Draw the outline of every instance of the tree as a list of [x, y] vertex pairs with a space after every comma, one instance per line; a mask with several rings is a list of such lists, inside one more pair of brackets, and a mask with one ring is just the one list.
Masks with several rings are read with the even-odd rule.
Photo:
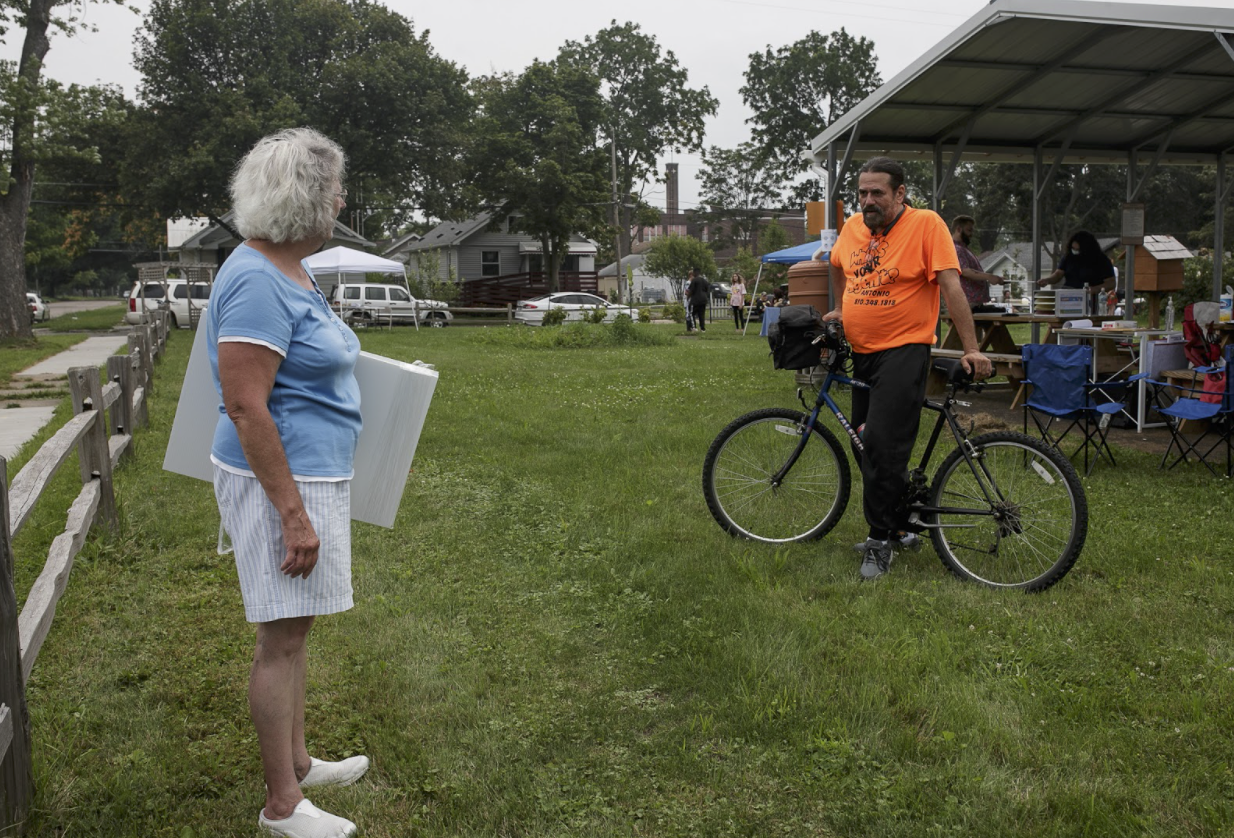
[[[8, 70], [0, 92], [0, 128], [7, 129], [10, 145], [7, 156], [8, 175], [0, 194], [0, 338], [30, 335], [30, 319], [25, 297], [26, 284], [24, 257], [27, 224], [36, 164], [46, 148], [36, 133], [40, 110], [45, 102], [41, 76], [44, 59], [50, 48], [49, 30], [53, 27], [70, 33], [85, 26], [81, 19], [87, 4], [84, 0], [78, 5], [59, 0], [0, 0], [0, 39], [7, 34], [10, 24], [15, 21], [25, 35], [16, 71]], [[55, 15], [57, 7], [66, 7], [67, 14]]]
[[[747, 122], [752, 123], [754, 143], [778, 173], [780, 182], [792, 182], [809, 169], [801, 158], [813, 138], [864, 98], [881, 84], [873, 42], [864, 38], [853, 38], [843, 28], [827, 36], [814, 31], [787, 47], [751, 54], [745, 84], [740, 90], [744, 102], [755, 113]], [[797, 204], [822, 199], [817, 180], [791, 187], [792, 203]]]
[[603, 110], [596, 78], [587, 71], [562, 63], [535, 62], [516, 78], [486, 78], [478, 88], [482, 106], [472, 152], [474, 187], [485, 204], [499, 210], [498, 217], [514, 216], [521, 230], [540, 239], [550, 293], [558, 289], [558, 275], [572, 235], [607, 230], [605, 218], [608, 190], [605, 174], [606, 154], [597, 144]]
[[719, 249], [735, 245], [748, 247], [752, 236], [767, 208], [779, 207], [781, 196], [775, 173], [769, 169], [769, 162], [753, 144], [747, 142], [732, 150], [713, 146], [702, 153], [703, 168], [700, 177], [700, 191], [701, 217], [712, 225], [712, 240]]
[[228, 179], [239, 158], [263, 135], [282, 128], [308, 124], [336, 140], [348, 154], [349, 204], [357, 216], [389, 233], [397, 232], [416, 208], [438, 217], [453, 209], [461, 170], [460, 152], [472, 107], [463, 70], [435, 55], [425, 33], [417, 35], [410, 20], [368, 0], [155, 0], [137, 41], [134, 64], [144, 77], [139, 90], [145, 107], [136, 118], [124, 180], [131, 194], [168, 216], [206, 215], [217, 220], [230, 206]]
[[670, 279], [679, 290], [683, 288], [691, 269], [699, 274], [713, 278], [719, 275], [713, 252], [708, 245], [695, 238], [676, 235], [655, 238], [646, 254], [643, 267], [648, 274]]
[[[758, 232], [758, 248], [757, 252], [759, 256], [785, 249], [790, 246], [790, 240], [788, 234], [777, 220], [773, 219]], [[763, 270], [764, 280], [772, 285], [780, 285], [787, 277], [788, 266], [774, 263], [767, 263]]]
[[702, 145], [705, 118], [717, 113], [718, 102], [705, 86], [700, 89], [687, 88], [688, 72], [680, 66], [672, 50], [663, 53], [654, 37], [642, 33], [637, 23], [619, 24], [614, 20], [609, 27], [581, 42], [567, 42], [560, 51], [559, 61], [587, 69], [600, 80], [600, 92], [604, 102], [601, 133], [609, 140], [616, 140], [617, 192], [619, 196], [619, 226], [622, 253], [630, 253], [630, 234], [640, 208], [645, 207], [642, 186], [656, 175], [658, 159], [667, 149], [697, 151]]

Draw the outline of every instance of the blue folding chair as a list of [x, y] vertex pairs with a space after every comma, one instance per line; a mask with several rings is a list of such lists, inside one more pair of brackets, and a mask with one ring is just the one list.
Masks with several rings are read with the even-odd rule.
[[[1085, 345], [1025, 344], [1021, 349], [1027, 384], [1032, 385], [1024, 405], [1024, 430], [1027, 435], [1030, 415], [1044, 441], [1073, 459], [1083, 451], [1085, 475], [1090, 475], [1098, 460], [1104, 457], [1114, 466], [1116, 461], [1106, 439], [1110, 418], [1124, 409], [1124, 401], [1113, 396], [1146, 376], [1138, 374], [1128, 379], [1096, 383], [1091, 380], [1093, 347]], [[1083, 439], [1075, 450], [1068, 455], [1063, 447], [1064, 439], [1074, 430], [1083, 434]], [[1056, 430], [1055, 423], [1063, 426], [1061, 432]], [[1090, 448], [1093, 453], [1090, 464]]]
[[[1215, 476], [1219, 476], [1212, 463], [1212, 455], [1224, 445], [1226, 457], [1226, 478], [1234, 476], [1234, 414], [1234, 388], [1230, 374], [1234, 369], [1234, 344], [1225, 348], [1223, 355], [1224, 365], [1196, 367], [1196, 371], [1204, 374], [1219, 373], [1224, 374], [1224, 386], [1220, 393], [1203, 390], [1202, 385], [1189, 387], [1150, 379], [1159, 396], [1172, 391], [1178, 398], [1167, 406], [1156, 408], [1165, 417], [1171, 434], [1171, 440], [1158, 468], [1167, 469], [1187, 460], [1192, 453]], [[1206, 424], [1202, 433], [1193, 440], [1188, 440], [1182, 432], [1183, 421]], [[1178, 454], [1173, 461], [1166, 465], [1171, 453], [1177, 449]], [[1210, 437], [1216, 438], [1207, 448], [1200, 448]], [[1220, 396], [1216, 401], [1205, 401], [1202, 396]]]

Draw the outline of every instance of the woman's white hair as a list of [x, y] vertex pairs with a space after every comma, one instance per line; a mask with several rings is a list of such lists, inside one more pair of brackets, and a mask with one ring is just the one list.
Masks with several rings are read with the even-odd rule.
[[238, 165], [230, 184], [237, 231], [246, 239], [262, 239], [277, 243], [296, 242], [330, 234], [337, 214], [335, 198], [345, 173], [346, 155], [336, 143], [313, 129], [295, 127], [262, 138]]

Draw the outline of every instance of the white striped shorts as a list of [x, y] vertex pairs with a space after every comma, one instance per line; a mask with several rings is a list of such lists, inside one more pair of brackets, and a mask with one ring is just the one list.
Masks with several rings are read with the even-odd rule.
[[280, 517], [257, 478], [230, 472], [215, 465], [214, 470], [214, 488], [223, 526], [232, 541], [247, 621], [257, 623], [281, 619], [334, 613], [350, 609], [353, 605], [351, 570], [350, 481], [295, 481], [310, 520], [320, 541], [317, 565], [307, 577], [293, 578], [279, 570], [286, 556]]

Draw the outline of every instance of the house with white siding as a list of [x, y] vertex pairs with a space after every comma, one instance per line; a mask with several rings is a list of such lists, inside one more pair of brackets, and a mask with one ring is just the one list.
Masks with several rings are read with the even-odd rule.
[[[505, 216], [495, 222], [492, 213], [482, 213], [464, 221], [444, 221], [415, 242], [402, 242], [398, 254], [386, 256], [402, 261], [404, 254], [409, 268], [412, 272], [435, 262], [439, 279], [461, 281], [539, 273], [545, 269], [540, 240], [517, 229], [517, 216]], [[564, 274], [594, 274], [597, 243], [577, 233], [571, 237], [568, 253], [559, 270]]]

